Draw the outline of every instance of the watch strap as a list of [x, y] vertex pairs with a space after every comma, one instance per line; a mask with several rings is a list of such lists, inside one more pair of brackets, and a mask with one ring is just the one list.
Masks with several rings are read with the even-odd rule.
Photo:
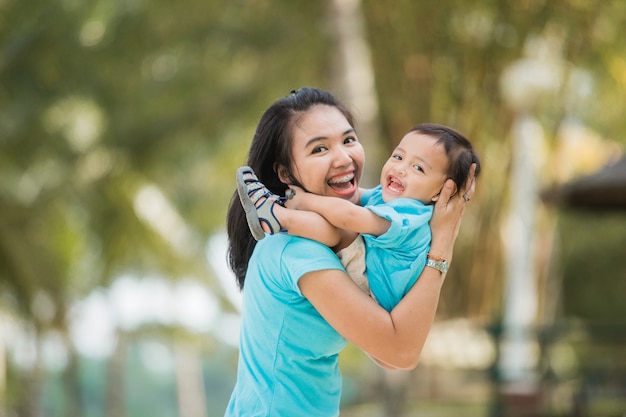
[[442, 273], [444, 275], [447, 273], [449, 266], [448, 262], [442, 258], [434, 257], [429, 254], [427, 258], [426, 266], [436, 269]]

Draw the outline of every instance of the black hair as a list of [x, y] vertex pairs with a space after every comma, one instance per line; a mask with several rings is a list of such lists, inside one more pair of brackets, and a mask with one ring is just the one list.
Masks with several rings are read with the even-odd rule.
[[456, 188], [454, 195], [464, 188], [470, 172], [471, 165], [476, 163], [476, 169], [474, 174], [474, 178], [478, 178], [481, 169], [480, 160], [470, 141], [462, 134], [454, 129], [443, 125], [432, 123], [425, 123], [414, 126], [409, 132], [417, 132], [437, 139], [436, 144], [443, 146], [449, 161], [446, 176], [454, 181]]
[[[258, 123], [250, 148], [246, 165], [250, 166], [255, 172], [261, 182], [274, 194], [283, 195], [288, 188], [286, 184], [281, 181], [276, 170], [277, 165], [287, 168], [285, 173], [292, 184], [299, 185], [292, 171], [292, 154], [293, 128], [299, 117], [315, 106], [322, 105], [335, 107], [345, 116], [349, 124], [354, 127], [353, 117], [347, 108], [329, 92], [320, 89], [305, 87], [275, 101], [264, 113]], [[228, 261], [230, 269], [234, 272], [239, 288], [243, 288], [249, 260], [256, 243], [249, 230], [245, 214], [238, 197], [237, 192], [233, 193], [227, 213], [227, 230], [229, 242], [228, 249]]]

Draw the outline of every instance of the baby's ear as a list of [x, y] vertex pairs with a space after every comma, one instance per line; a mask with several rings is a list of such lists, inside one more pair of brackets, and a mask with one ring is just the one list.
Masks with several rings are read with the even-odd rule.
[[[441, 189], [438, 193], [431, 198], [431, 202], [433, 202], [433, 203], [439, 200], [441, 192]], [[453, 192], [452, 190], [451, 196], [454, 196], [457, 192], [457, 188], [455, 183], [454, 187]], [[445, 181], [444, 184], [445, 186]], [[443, 187], [442, 188], [443, 190]]]
[[455, 196], [458, 192], [458, 190], [455, 182], [453, 189], [453, 193], [452, 191], [451, 196]]

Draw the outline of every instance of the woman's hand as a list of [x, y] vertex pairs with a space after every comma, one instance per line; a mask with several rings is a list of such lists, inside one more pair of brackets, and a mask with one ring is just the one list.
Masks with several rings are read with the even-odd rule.
[[432, 239], [430, 252], [433, 256], [440, 257], [450, 262], [452, 258], [454, 244], [458, 235], [465, 208], [466, 203], [469, 202], [475, 191], [475, 178], [474, 173], [476, 168], [476, 164], [472, 164], [468, 178], [464, 188], [451, 198], [455, 190], [454, 182], [450, 179], [446, 181], [440, 194], [440, 197], [436, 203], [430, 225], [432, 233]]

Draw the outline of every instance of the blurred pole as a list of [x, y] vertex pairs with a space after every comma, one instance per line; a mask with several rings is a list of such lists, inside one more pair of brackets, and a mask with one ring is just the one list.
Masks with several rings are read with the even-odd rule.
[[535, 224], [538, 187], [538, 179], [537, 155], [539, 155], [543, 139], [543, 129], [536, 119], [527, 113], [522, 113], [517, 116], [512, 129], [512, 166], [509, 190], [510, 196], [510, 205], [504, 241], [506, 256], [506, 278], [504, 292], [503, 319], [503, 332], [500, 349], [500, 376], [510, 390], [534, 392], [537, 380], [534, 369], [537, 362], [537, 350], [535, 330], [538, 304], [538, 293], [533, 252], [535, 237]]
[[547, 32], [541, 36], [527, 39], [525, 51], [527, 55], [507, 67], [501, 76], [501, 91], [505, 102], [515, 114], [511, 135], [511, 170], [509, 190], [509, 212], [502, 230], [502, 236], [505, 248], [506, 275], [504, 285], [503, 313], [498, 366], [500, 416], [538, 416], [541, 401], [540, 380], [537, 367], [540, 359], [540, 351], [537, 334], [539, 297], [537, 264], [535, 256], [537, 204], [540, 168], [545, 158], [544, 131], [535, 114], [543, 103], [557, 97], [562, 85], [563, 65], [561, 50], [561, 38], [556, 34]]
[[361, 0], [330, 0], [328, 18], [332, 35], [334, 39], [335, 51], [333, 63], [334, 69], [334, 83], [342, 99], [353, 111], [356, 121], [359, 138], [366, 150], [367, 163], [362, 183], [367, 187], [377, 185], [379, 178], [379, 172], [386, 157], [386, 151], [381, 144], [380, 135], [379, 108], [375, 85], [375, 77], [370, 48], [365, 36], [366, 30], [363, 17]]

